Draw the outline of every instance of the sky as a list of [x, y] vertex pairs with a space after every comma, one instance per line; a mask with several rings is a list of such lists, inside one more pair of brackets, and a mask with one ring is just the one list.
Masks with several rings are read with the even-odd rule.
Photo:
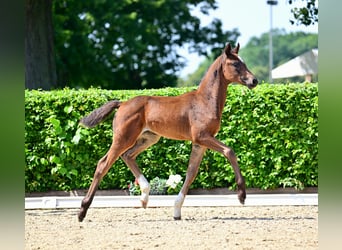
[[[202, 25], [207, 25], [215, 18], [221, 19], [224, 30], [232, 30], [236, 27], [240, 33], [238, 40], [242, 49], [253, 36], [259, 37], [264, 33], [270, 31], [270, 7], [267, 3], [267, 0], [217, 0], [218, 7], [215, 11], [210, 11], [210, 15], [203, 15], [198, 10], [194, 10], [194, 14], [200, 17]], [[296, 24], [292, 25], [289, 21], [292, 17], [291, 9], [294, 7], [300, 7], [306, 4], [306, 1], [298, 0], [293, 2], [293, 4], [288, 4], [288, 0], [278, 0], [278, 4], [272, 7], [272, 28], [284, 28], [288, 32], [304, 31], [310, 33], [318, 33], [318, 24], [307, 26], [302, 25], [298, 26]], [[200, 57], [194, 53], [189, 54], [186, 48], [179, 50], [179, 53], [187, 59], [187, 66], [180, 72], [180, 76], [183, 77], [195, 71], [199, 65], [204, 59], [204, 57]]]

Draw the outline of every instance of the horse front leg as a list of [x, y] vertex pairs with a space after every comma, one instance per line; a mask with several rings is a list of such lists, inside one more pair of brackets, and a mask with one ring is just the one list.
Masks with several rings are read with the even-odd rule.
[[175, 201], [174, 208], [174, 219], [176, 220], [180, 220], [181, 218], [181, 209], [186, 195], [192, 183], [197, 175], [199, 168], [200, 163], [206, 150], [206, 148], [196, 144], [193, 144], [186, 176], [186, 178], [182, 187]]
[[235, 176], [235, 180], [237, 184], [237, 186], [238, 198], [241, 204], [244, 204], [246, 197], [246, 190], [245, 181], [241, 173], [237, 160], [236, 156], [232, 148], [231, 148], [227, 146], [223, 143], [218, 140], [214, 137], [210, 136], [208, 136], [201, 138], [199, 144], [205, 146], [208, 148], [214, 150], [223, 154], [230, 162], [233, 168]]

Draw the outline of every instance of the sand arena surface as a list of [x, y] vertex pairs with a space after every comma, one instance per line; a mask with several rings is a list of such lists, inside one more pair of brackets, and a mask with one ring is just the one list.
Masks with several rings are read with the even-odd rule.
[[173, 207], [143, 208], [90, 208], [84, 221], [80, 224], [77, 219], [78, 209], [30, 210], [25, 210], [25, 249], [216, 249], [306, 249], [318, 249], [318, 206], [279, 206], [251, 207], [236, 206], [232, 207], [182, 207], [182, 220], [174, 221], [172, 217], [173, 213]]

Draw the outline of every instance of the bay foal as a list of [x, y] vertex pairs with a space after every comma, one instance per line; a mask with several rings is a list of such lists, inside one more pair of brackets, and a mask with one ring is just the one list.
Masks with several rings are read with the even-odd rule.
[[79, 222], [84, 219], [100, 182], [117, 159], [121, 157], [138, 180], [141, 190], [141, 205], [146, 208], [149, 196], [150, 186], [137, 164], [135, 159], [145, 149], [158, 142], [161, 136], [172, 139], [192, 141], [192, 149], [185, 180], [181, 190], [176, 198], [174, 206], [174, 219], [181, 219], [181, 208], [187, 193], [198, 172], [199, 166], [206, 149], [214, 150], [223, 154], [230, 162], [233, 168], [237, 185], [238, 200], [243, 205], [246, 197], [245, 182], [240, 170], [233, 150], [215, 138], [219, 130], [221, 118], [226, 98], [227, 87], [231, 82], [236, 82], [246, 86], [251, 89], [257, 85], [258, 81], [238, 55], [239, 44], [233, 50], [228, 43], [222, 53], [212, 64], [203, 78], [197, 90], [173, 97], [151, 96], [138, 96], [124, 102], [114, 100], [110, 101], [83, 118], [80, 123], [87, 127], [92, 127], [103, 121], [107, 117], [117, 108], [117, 111], [113, 120], [113, 140], [110, 148], [104, 157], [99, 160], [90, 188], [82, 201], [78, 216]]

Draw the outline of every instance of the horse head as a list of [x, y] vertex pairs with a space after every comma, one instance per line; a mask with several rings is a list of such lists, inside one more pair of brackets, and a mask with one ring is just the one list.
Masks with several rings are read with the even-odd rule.
[[239, 83], [246, 86], [251, 89], [257, 86], [258, 82], [257, 78], [250, 71], [242, 59], [238, 54], [240, 46], [239, 43], [233, 50], [228, 42], [222, 54], [222, 70], [223, 76], [228, 83], [235, 82]]

